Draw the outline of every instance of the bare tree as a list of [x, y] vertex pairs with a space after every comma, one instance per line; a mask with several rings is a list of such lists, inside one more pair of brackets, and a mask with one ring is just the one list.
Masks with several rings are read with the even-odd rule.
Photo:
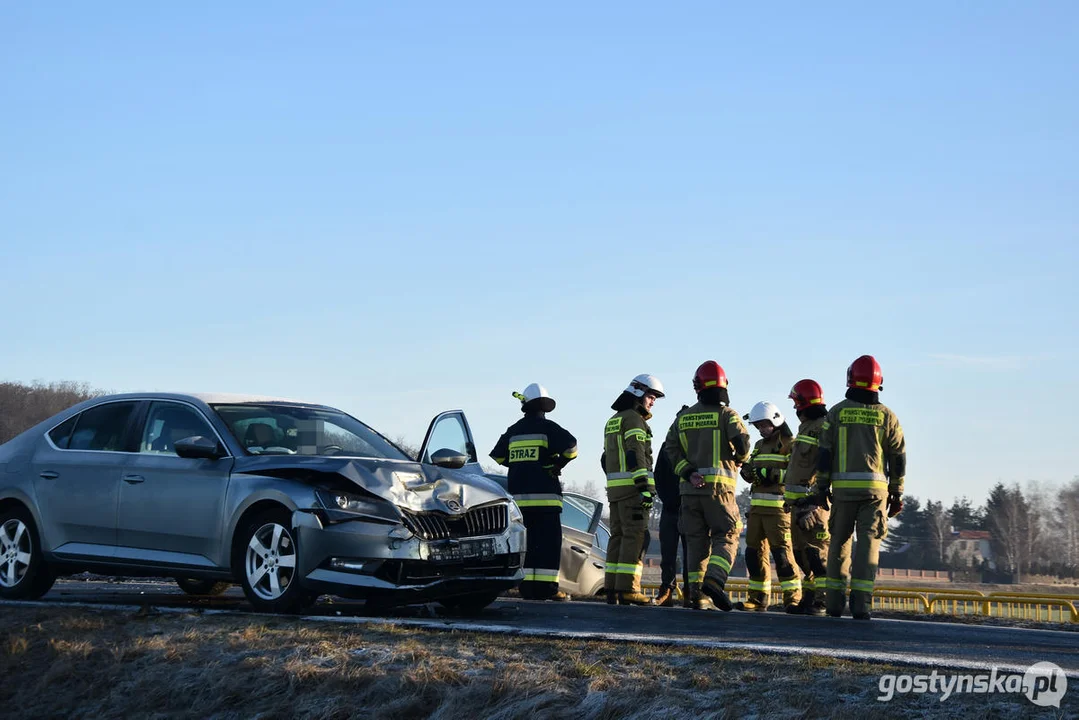
[[573, 483], [566, 485], [565, 489], [589, 497], [600, 500], [605, 500], [606, 496], [606, 492], [595, 479], [591, 479], [586, 482], [577, 481]]
[[952, 539], [952, 522], [950, 510], [945, 508], [940, 501], [927, 500], [925, 508], [925, 521], [930, 547], [930, 551], [938, 569], [945, 567], [945, 558], [947, 554], [947, 548]]
[[66, 381], [49, 383], [35, 382], [29, 385], [15, 382], [0, 382], [0, 443], [4, 443], [26, 430], [69, 407], [90, 398], [104, 394], [103, 391], [91, 388], [88, 384]]
[[1059, 560], [1061, 569], [1067, 569], [1073, 577], [1079, 569], [1079, 476], [1058, 491], [1055, 504], [1049, 516], [1049, 523], [1053, 536], [1052, 542], [1054, 554]]
[[986, 506], [986, 523], [991, 536], [994, 551], [1003, 567], [1014, 574], [1016, 582], [1021, 582], [1024, 571], [1029, 571], [1033, 546], [1038, 540], [1039, 528], [1031, 528], [1032, 520], [1037, 526], [1037, 518], [1032, 518], [1029, 504], [1017, 484], [1009, 488], [999, 482], [992, 490]]
[[1050, 524], [1052, 513], [1051, 493], [1043, 484], [1033, 481], [1028, 483], [1024, 495], [1027, 502], [1027, 517], [1025, 542], [1029, 556], [1028, 561], [1032, 571], [1037, 565], [1037, 572], [1045, 573], [1056, 559], [1054, 538], [1052, 536], [1053, 529]]
[[402, 435], [398, 435], [393, 438], [389, 438], [392, 443], [409, 457], [414, 460], [419, 460], [419, 448], [411, 443]]

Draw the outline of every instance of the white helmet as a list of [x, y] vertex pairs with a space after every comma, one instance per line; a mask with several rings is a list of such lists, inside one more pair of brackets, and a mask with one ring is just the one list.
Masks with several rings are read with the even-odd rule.
[[545, 387], [536, 383], [531, 383], [525, 389], [523, 393], [514, 392], [513, 396], [521, 401], [522, 405], [539, 400], [538, 407], [543, 412], [550, 412], [554, 409], [556, 404], [554, 399], [550, 395]]
[[627, 387], [625, 391], [630, 393], [637, 397], [643, 397], [647, 391], [661, 398], [665, 396], [664, 387], [660, 380], [654, 376], [649, 374], [640, 374], [635, 377]]
[[755, 404], [749, 413], [743, 417], [751, 423], [763, 421], [770, 421], [773, 427], [780, 427], [785, 421], [784, 417], [776, 405], [770, 402], [761, 401]]

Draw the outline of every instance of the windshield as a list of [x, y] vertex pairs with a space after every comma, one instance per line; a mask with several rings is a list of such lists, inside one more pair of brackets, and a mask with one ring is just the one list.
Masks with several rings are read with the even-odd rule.
[[383, 459], [404, 460], [410, 459], [391, 443], [369, 427], [342, 412], [333, 409], [268, 403], [262, 404], [213, 405], [215, 410], [241, 445], [252, 455], [355, 456]]

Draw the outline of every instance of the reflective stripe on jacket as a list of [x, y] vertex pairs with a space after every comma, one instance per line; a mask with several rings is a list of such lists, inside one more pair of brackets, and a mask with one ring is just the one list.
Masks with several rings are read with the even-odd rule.
[[646, 491], [655, 493], [655, 485], [652, 471], [653, 461], [651, 444], [652, 438], [651, 430], [638, 408], [631, 408], [617, 413], [606, 422], [604, 436], [604, 458], [608, 501], [616, 501], [632, 498]]
[[790, 460], [785, 476], [785, 497], [792, 500], [806, 496], [816, 481], [819, 452], [819, 437], [826, 419], [825, 415], [811, 420], [800, 423], [797, 434], [792, 443]]
[[905, 466], [905, 439], [897, 417], [890, 409], [881, 404], [865, 404], [845, 399], [829, 409], [820, 437], [820, 451], [829, 453], [830, 465], [828, 472], [818, 472], [818, 484], [824, 486], [830, 484], [834, 498], [852, 500], [886, 496], [889, 492], [902, 493], [904, 480], [902, 473]]
[[509, 468], [508, 479], [508, 489], [521, 509], [543, 510], [560, 512], [562, 507], [562, 487], [558, 478], [561, 468], [577, 456], [577, 441], [570, 433], [553, 421], [533, 415], [527, 415], [509, 427], [499, 439], [490, 455], [496, 462]]
[[[680, 479], [680, 494], [717, 495], [735, 491], [739, 465], [746, 460], [747, 455], [737, 456], [732, 439], [743, 435], [743, 447], [749, 448], [749, 437], [741, 418], [737, 412], [727, 406], [709, 405], [698, 403], [679, 412], [666, 437], [663, 448]], [[704, 475], [705, 485], [701, 488], [695, 488], [687, 479], [694, 471]]]
[[756, 443], [745, 468], [752, 479], [750, 504], [752, 508], [770, 508], [783, 512], [784, 488], [784, 476], [789, 463], [792, 440], [776, 428], [770, 438], [763, 438]]

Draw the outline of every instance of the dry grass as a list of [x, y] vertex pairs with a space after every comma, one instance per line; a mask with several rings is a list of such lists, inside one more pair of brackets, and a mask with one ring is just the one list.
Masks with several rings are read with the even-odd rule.
[[827, 659], [762, 656], [750, 652], [668, 648], [594, 641], [552, 640], [357, 625], [317, 624], [291, 618], [188, 614], [123, 614], [89, 609], [5, 607], [0, 624], [0, 708], [20, 717], [118, 718], [122, 717], [303, 718], [576, 718], [602, 720], [621, 718], [771, 718], [848, 717], [873, 713], [882, 717], [1023, 717], [1036, 709], [1021, 696], [956, 696], [941, 704], [936, 698], [899, 698], [885, 705], [876, 701], [880, 673], [913, 671]]

